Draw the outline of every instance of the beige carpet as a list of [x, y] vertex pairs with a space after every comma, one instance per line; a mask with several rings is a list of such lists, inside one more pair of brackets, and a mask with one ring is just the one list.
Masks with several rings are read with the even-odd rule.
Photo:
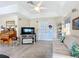
[[52, 46], [51, 42], [43, 41], [38, 41], [34, 44], [28, 44], [24, 45], [12, 46], [0, 46], [0, 54], [4, 54], [9, 56], [11, 58], [51, 58], [52, 56], [52, 48], [51, 44]]

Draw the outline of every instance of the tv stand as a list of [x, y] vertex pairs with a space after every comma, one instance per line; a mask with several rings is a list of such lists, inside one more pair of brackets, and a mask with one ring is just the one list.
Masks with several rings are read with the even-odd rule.
[[22, 44], [33, 43], [37, 42], [36, 41], [36, 34], [34, 33], [32, 34], [24, 34], [20, 35], [22, 36]]

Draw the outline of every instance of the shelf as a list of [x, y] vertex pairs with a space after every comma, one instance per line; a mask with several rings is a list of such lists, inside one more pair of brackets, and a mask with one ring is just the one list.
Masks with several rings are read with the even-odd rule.
[[62, 35], [62, 24], [60, 22], [57, 26], [57, 37], [60, 39]]

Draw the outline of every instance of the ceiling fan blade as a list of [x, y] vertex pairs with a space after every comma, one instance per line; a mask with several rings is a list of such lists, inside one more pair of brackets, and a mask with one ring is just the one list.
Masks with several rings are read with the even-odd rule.
[[33, 1], [28, 1], [27, 3], [34, 5]]
[[35, 7], [37, 6], [32, 2], [34, 1], [30, 1], [26, 2], [29, 3], [27, 4], [34, 8]]

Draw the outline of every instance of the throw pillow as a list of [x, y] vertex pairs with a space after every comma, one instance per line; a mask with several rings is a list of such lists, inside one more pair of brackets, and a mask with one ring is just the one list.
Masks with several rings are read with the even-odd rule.
[[79, 45], [75, 42], [74, 42], [71, 48], [71, 55], [75, 57], [79, 57]]

